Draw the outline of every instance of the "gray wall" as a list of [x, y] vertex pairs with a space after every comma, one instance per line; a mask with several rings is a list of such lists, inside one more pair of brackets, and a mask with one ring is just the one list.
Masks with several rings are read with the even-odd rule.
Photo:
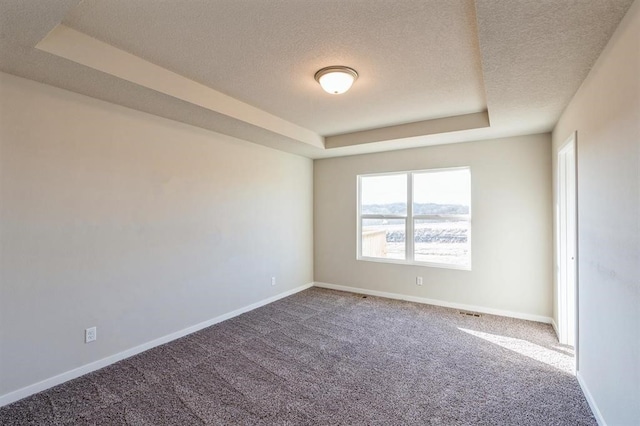
[[[313, 161], [0, 73], [0, 237], [0, 396], [15, 390], [308, 283], [312, 282], [312, 162]], [[83, 331], [90, 326], [98, 326], [98, 341], [84, 345]], [[277, 286], [271, 287], [270, 276], [277, 276]]]
[[[314, 235], [315, 281], [377, 291], [381, 291], [543, 317], [552, 317], [552, 275], [551, 148], [550, 134], [439, 146], [408, 150], [330, 159], [316, 160], [314, 167]], [[472, 185], [472, 271], [360, 261], [356, 260], [356, 178], [358, 174], [447, 167], [471, 166]], [[415, 285], [415, 276], [424, 277], [424, 284], [421, 288]]]
[[585, 81], [563, 114], [553, 133], [554, 153], [572, 132], [577, 130], [578, 186], [579, 315], [578, 373], [584, 388], [604, 421], [610, 425], [637, 425], [640, 418], [640, 2], [635, 1]]

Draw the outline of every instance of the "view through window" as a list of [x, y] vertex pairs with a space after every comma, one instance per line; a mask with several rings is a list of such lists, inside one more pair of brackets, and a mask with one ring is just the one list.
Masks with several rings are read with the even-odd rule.
[[359, 186], [358, 196], [359, 208], [358, 220], [359, 236], [359, 259], [406, 263], [429, 264], [470, 269], [471, 259], [470, 247], [471, 211], [470, 168], [441, 169], [358, 176]]

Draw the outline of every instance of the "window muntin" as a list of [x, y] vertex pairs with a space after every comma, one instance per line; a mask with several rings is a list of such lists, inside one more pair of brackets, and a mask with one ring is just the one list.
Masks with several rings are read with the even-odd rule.
[[453, 169], [441, 169], [358, 176], [358, 259], [376, 261], [428, 265], [464, 269], [470, 269], [471, 261], [470, 239], [471, 229], [471, 203], [470, 170], [467, 166]]

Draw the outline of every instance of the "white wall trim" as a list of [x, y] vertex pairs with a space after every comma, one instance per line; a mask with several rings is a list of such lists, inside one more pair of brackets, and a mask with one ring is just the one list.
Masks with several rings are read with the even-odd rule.
[[315, 282], [313, 286], [342, 291], [375, 296], [393, 299], [409, 301], [419, 303], [439, 306], [494, 315], [509, 317], [526, 320], [552, 324], [553, 319], [549, 317], [537, 315], [477, 306], [443, 301], [439, 300], [400, 294], [366, 289], [333, 284], [321, 282]]
[[599, 426], [608, 426], [604, 419], [597, 405], [584, 380], [579, 371], [577, 371], [576, 376], [579, 384], [597, 422]]
[[211, 319], [164, 336], [112, 355], [30, 385], [4, 395], [0, 396], [0, 407], [7, 405], [34, 394], [58, 385], [102, 368], [145, 351], [177, 339], [226, 320], [240, 315], [312, 287], [314, 282], [303, 285], [257, 302], [221, 315]]

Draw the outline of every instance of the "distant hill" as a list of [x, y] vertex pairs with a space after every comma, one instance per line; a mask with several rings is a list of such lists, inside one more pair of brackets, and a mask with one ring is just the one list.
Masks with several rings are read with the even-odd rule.
[[[432, 215], [469, 214], [469, 207], [461, 205], [451, 204], [419, 203], [415, 203], [414, 206], [414, 215]], [[364, 205], [362, 209], [363, 214], [405, 214], [405, 203], [392, 203], [390, 204], [376, 204]]]

